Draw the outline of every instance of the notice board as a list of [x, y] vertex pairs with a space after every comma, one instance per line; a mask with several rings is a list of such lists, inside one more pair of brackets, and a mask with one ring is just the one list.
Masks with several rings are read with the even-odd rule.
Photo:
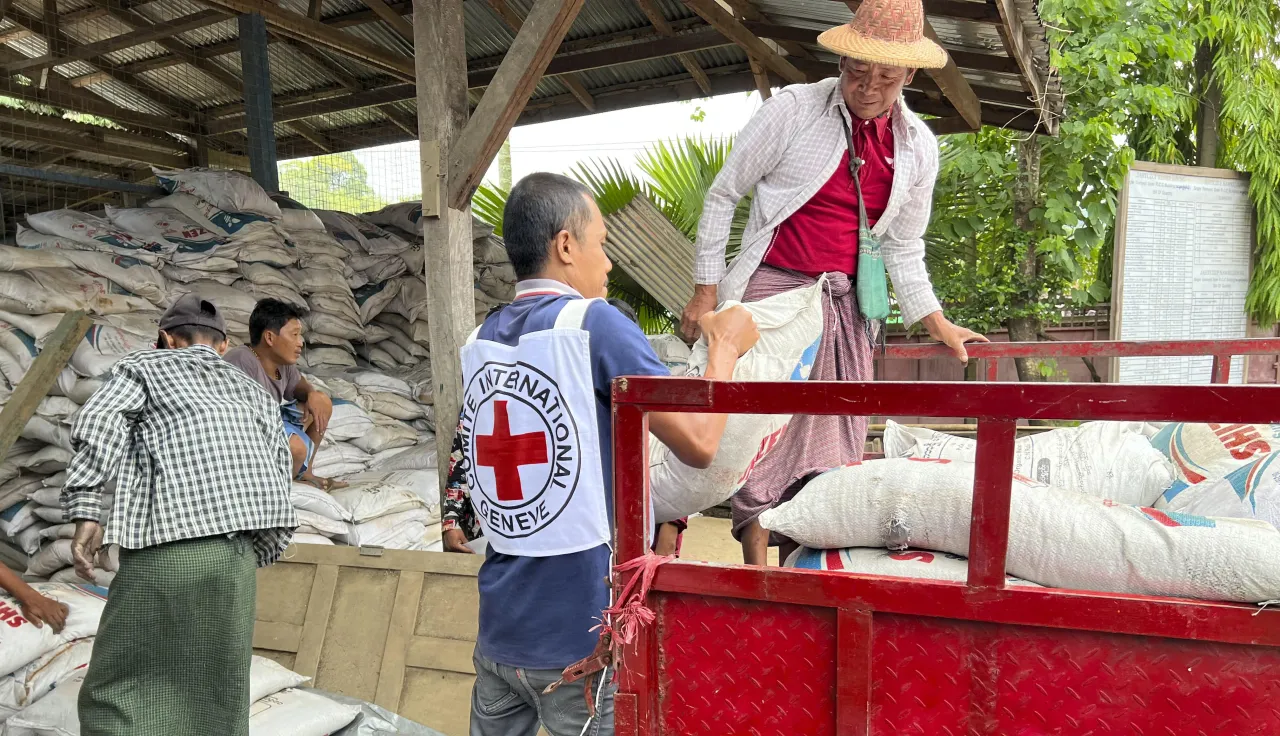
[[[1162, 340], [1230, 339], [1247, 337], [1249, 322], [1243, 307], [1250, 280], [1254, 238], [1253, 208], [1248, 195], [1248, 175], [1229, 170], [1135, 162], [1125, 179], [1117, 212], [1111, 321], [1112, 340]], [[1173, 384], [1202, 384], [1210, 382], [1212, 357], [1118, 358], [1111, 367], [1118, 383]], [[1244, 376], [1244, 358], [1238, 356], [1231, 367], [1231, 383], [1241, 383]]]

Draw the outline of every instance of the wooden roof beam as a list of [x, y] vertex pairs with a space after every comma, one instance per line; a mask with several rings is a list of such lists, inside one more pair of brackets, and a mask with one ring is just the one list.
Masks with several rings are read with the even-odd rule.
[[[243, 83], [237, 76], [208, 60], [199, 57], [191, 47], [176, 38], [176, 33], [171, 33], [156, 39], [156, 43], [172, 53], [179, 59], [195, 68], [223, 87], [239, 95], [243, 93]], [[118, 21], [131, 28], [153, 30], [161, 25], [154, 22], [138, 12], [121, 7], [109, 0], [90, 0], [102, 8]], [[216, 16], [210, 24], [229, 20], [230, 16], [220, 11], [208, 11]]]
[[463, 209], [526, 105], [530, 96], [583, 5], [584, 0], [536, 0], [491, 83], [449, 153], [449, 171], [458, 173], [448, 180], [448, 205], [454, 209]]
[[1029, 41], [1026, 37], [1018, 12], [1012, 0], [994, 0], [1001, 22], [999, 30], [1004, 43], [1006, 53], [1016, 61], [1020, 69], [1022, 78], [1030, 90], [1040, 115], [1046, 118], [1043, 122], [1044, 132], [1056, 135], [1058, 123], [1057, 118], [1044, 113], [1047, 103], [1047, 94], [1044, 81], [1040, 77], [1037, 71]]
[[206, 0], [207, 3], [234, 13], [257, 13], [262, 15], [268, 24], [281, 34], [306, 42], [317, 44], [352, 57], [376, 67], [406, 81], [412, 82], [415, 78], [414, 59], [391, 52], [303, 15], [287, 11], [266, 0]]
[[[169, 112], [176, 115], [190, 104], [175, 96], [152, 87], [135, 75], [116, 69], [110, 61], [95, 56], [79, 60], [108, 74], [117, 82], [129, 88], [136, 94], [162, 109], [169, 108]], [[50, 48], [62, 48], [73, 50], [79, 45], [59, 30], [56, 24], [51, 24], [12, 7], [6, 12], [5, 17], [45, 38]]]
[[[771, 22], [750, 0], [725, 0], [722, 4], [730, 6], [740, 19], [758, 22]], [[798, 43], [788, 40], [782, 40], [774, 39], [780, 47], [790, 55], [805, 59], [810, 59], [814, 58], [810, 52]]]
[[196, 137], [200, 133], [193, 124], [184, 120], [129, 110], [74, 88], [60, 76], [54, 74], [49, 77], [47, 90], [41, 90], [32, 85], [22, 85], [11, 79], [0, 78], [0, 94], [25, 101], [48, 105], [74, 112], [107, 118], [121, 125], [163, 132], [173, 132]]
[[[942, 17], [951, 19], [996, 25], [1001, 25], [1003, 21], [997, 9], [987, 2], [979, 2], [971, 0], [923, 0], [923, 5], [926, 16]], [[844, 0], [833, 0], [837, 2], [844, 2]]]
[[[657, 31], [665, 37], [670, 38], [675, 36], [674, 30], [654, 0], [636, 0], [637, 4]], [[710, 81], [702, 67], [691, 53], [676, 54], [677, 59], [704, 92], [710, 97], [711, 92]]]
[[412, 46], [414, 42], [413, 25], [398, 12], [390, 7], [382, 0], [363, 0], [365, 4], [376, 15]]
[[3, 73], [10, 75], [19, 72], [27, 72], [60, 65], [73, 60], [86, 61], [95, 57], [152, 42], [208, 26], [226, 19], [225, 14], [215, 10], [207, 10], [141, 28], [136, 26], [133, 31], [96, 42], [75, 47], [61, 54], [50, 54], [4, 65]]
[[[566, 74], [559, 80], [579, 102], [589, 111], [595, 111], [595, 101], [582, 82], [571, 74]], [[524, 21], [520, 14], [504, 0], [487, 0], [489, 5], [502, 20], [518, 35]], [[469, 80], [469, 87], [482, 85], [471, 85]]]
[[44, 127], [7, 123], [3, 125], [6, 135], [35, 143], [72, 152], [81, 152], [128, 161], [133, 161], [171, 168], [184, 168], [192, 164], [188, 156], [162, 152], [134, 145], [124, 145], [115, 141], [105, 142], [98, 136], [71, 135], [62, 132], [50, 131]]
[[293, 130], [301, 136], [314, 144], [325, 153], [332, 153], [334, 150], [334, 143], [325, 135], [306, 122], [300, 121], [289, 122], [287, 126]]
[[756, 58], [785, 81], [789, 83], [803, 83], [808, 81], [806, 75], [764, 41], [747, 29], [742, 22], [725, 10], [714, 0], [684, 0], [685, 5], [691, 9], [728, 38], [743, 48], [752, 57]]

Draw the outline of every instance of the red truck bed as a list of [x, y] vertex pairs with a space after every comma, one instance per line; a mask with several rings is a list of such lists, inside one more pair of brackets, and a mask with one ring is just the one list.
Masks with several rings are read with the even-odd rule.
[[[1280, 420], [1280, 387], [979, 383], [716, 383], [690, 379], [620, 379], [613, 389], [618, 564], [645, 553], [647, 494], [647, 411], [675, 411], [977, 417], [978, 445], [968, 584], [879, 577], [869, 575], [677, 561], [658, 567], [649, 601], [658, 618], [625, 653], [616, 715], [618, 736], [773, 734], [867, 736], [988, 734], [1002, 736], [1150, 736], [1280, 734], [1280, 611], [1244, 605], [1067, 590], [1004, 587], [1014, 428], [1018, 419], [1142, 420], [1265, 424]], [[1011, 344], [974, 346], [974, 357], [1022, 355], [1214, 355], [1214, 380], [1225, 382], [1231, 355], [1280, 353], [1280, 339], [1225, 342]], [[912, 357], [933, 348], [909, 347]]]

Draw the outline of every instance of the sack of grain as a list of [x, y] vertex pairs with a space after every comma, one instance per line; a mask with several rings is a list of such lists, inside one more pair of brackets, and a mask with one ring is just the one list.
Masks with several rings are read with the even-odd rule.
[[373, 460], [369, 466], [369, 473], [378, 472], [412, 470], [433, 470], [438, 467], [437, 452], [434, 435], [427, 439], [420, 438], [416, 446], [409, 448], [393, 448], [384, 450], [373, 455]]
[[308, 347], [304, 352], [303, 359], [310, 370], [356, 368], [356, 361], [352, 354], [343, 349], [334, 347]]
[[257, 303], [256, 299], [242, 290], [227, 286], [211, 281], [199, 281], [188, 284], [171, 284], [171, 292], [177, 296], [195, 293], [215, 304], [228, 323], [229, 331], [236, 332], [230, 329], [232, 324], [247, 328], [249, 317]]
[[269, 217], [247, 212], [236, 212], [223, 209], [201, 198], [185, 193], [179, 192], [148, 202], [147, 207], [172, 209], [176, 210], [202, 227], [220, 236], [241, 239], [257, 236], [268, 236], [274, 238], [283, 239], [283, 234]]
[[338, 441], [348, 441], [365, 434], [374, 428], [374, 423], [366, 411], [353, 402], [334, 398], [333, 403], [334, 407], [327, 432], [326, 437]]
[[420, 238], [424, 232], [421, 225], [422, 207], [420, 200], [389, 205], [375, 212], [364, 213], [361, 218], [374, 225], [395, 227]]
[[304, 544], [328, 546], [334, 546], [335, 542], [328, 537], [319, 534], [295, 532], [292, 538], [292, 543], [300, 545]]
[[349, 512], [328, 493], [308, 484], [297, 482], [293, 482], [290, 494], [291, 502], [295, 509], [312, 513], [334, 521], [346, 522], [351, 520]]
[[333, 211], [317, 210], [316, 212], [330, 233], [354, 254], [356, 248], [363, 253], [376, 256], [391, 256], [406, 250], [410, 244], [369, 221], [347, 213]]
[[1156, 509], [1200, 516], [1259, 519], [1280, 528], [1280, 461], [1280, 451], [1259, 456], [1238, 467], [1223, 478], [1212, 478], [1191, 485], [1179, 479], [1156, 502]]
[[692, 353], [691, 348], [679, 337], [673, 334], [647, 335], [650, 344], [659, 358], [668, 368], [673, 376], [682, 376], [688, 373], [689, 363]]
[[397, 278], [400, 287], [397, 294], [383, 310], [399, 315], [410, 323], [426, 317], [426, 305], [427, 297], [425, 281], [423, 279], [411, 276]]
[[289, 688], [294, 688], [300, 686], [311, 679], [290, 670], [270, 659], [256, 655], [251, 658], [249, 693], [249, 698], [251, 703]]
[[[853, 548], [821, 550], [800, 547], [785, 562], [785, 566], [800, 569], [839, 571], [880, 576], [922, 579], [963, 583], [967, 581], [968, 571], [967, 558], [960, 555], [916, 549], [894, 551], [881, 548]], [[1035, 583], [1012, 576], [1006, 576], [1007, 585], [1042, 587]]]
[[1207, 479], [1224, 477], [1257, 457], [1280, 450], [1280, 425], [1170, 423], [1159, 430], [1151, 439], [1151, 444], [1171, 460], [1180, 479], [1193, 485]]
[[[144, 259], [162, 258], [177, 249], [174, 244], [131, 234], [115, 227], [107, 220], [77, 211], [64, 209], [28, 214], [26, 219], [31, 228], [42, 234], [60, 239], [65, 242], [59, 244], [65, 247], [68, 240], [91, 249], [112, 252], [118, 255], [129, 255]], [[39, 247], [49, 241], [37, 244], [38, 239], [28, 236], [25, 240], [21, 238], [17, 240], [18, 245], [24, 247]], [[50, 247], [60, 247], [57, 243]]]
[[439, 476], [434, 467], [429, 469], [373, 470], [345, 476], [344, 480], [352, 484], [379, 484], [407, 488], [421, 499], [429, 511], [428, 522], [438, 521], [440, 500], [439, 485]]
[[[257, 301], [269, 298], [275, 299], [291, 305], [305, 312], [309, 307], [307, 300], [294, 289], [276, 284], [254, 284], [243, 279], [234, 282], [234, 287], [242, 290], [250, 295]], [[266, 266], [260, 267], [276, 270]]]
[[[1251, 520], [1206, 518], [1128, 505], [1055, 488], [1016, 475], [1013, 480], [1006, 572], [1051, 587], [1255, 603], [1280, 597], [1280, 533], [1268, 523]], [[760, 525], [810, 548], [883, 547], [891, 549], [918, 548], [960, 554], [968, 553], [974, 465], [961, 461], [909, 459], [876, 460], [830, 471], [810, 481], [793, 500], [760, 515]]]
[[204, 280], [210, 280], [220, 284], [229, 286], [242, 280], [236, 262], [230, 261], [231, 268], [219, 271], [206, 271], [172, 265], [166, 265], [161, 268], [161, 274], [172, 283], [188, 284]]
[[61, 632], [55, 634], [50, 626], [37, 627], [25, 619], [16, 600], [11, 594], [0, 591], [0, 618], [6, 625], [0, 627], [0, 676], [7, 675], [74, 640], [96, 635], [106, 596], [106, 592], [91, 585], [33, 584], [37, 592], [68, 605], [68, 614]]
[[177, 210], [163, 207], [119, 208], [108, 205], [105, 210], [109, 221], [119, 229], [153, 241], [173, 243], [176, 247], [171, 256], [171, 262], [181, 265], [203, 262], [214, 255], [226, 239], [206, 228]]
[[[757, 415], [737, 414], [729, 417], [718, 451], [711, 466], [703, 471], [683, 463], [654, 437], [650, 437], [650, 483], [656, 520], [663, 523], [705, 510], [727, 499], [744, 484], [754, 467], [774, 446], [789, 422], [790, 415]], [[823, 327], [822, 305], [824, 281], [813, 286], [788, 292], [743, 306], [752, 314], [760, 333], [759, 342], [737, 362], [733, 376], [735, 381], [778, 381], [807, 379], [817, 353]], [[702, 339], [693, 347], [690, 362], [690, 375], [700, 375], [706, 366], [708, 358], [706, 340]]]
[[412, 400], [395, 393], [370, 391], [362, 391], [357, 403], [368, 412], [373, 412], [404, 421], [412, 421], [426, 416], [426, 407]]
[[403, 422], [395, 420], [377, 421], [373, 429], [364, 435], [353, 439], [351, 443], [370, 454], [390, 449], [413, 446], [417, 443], [417, 432]]
[[171, 193], [179, 192], [194, 196], [222, 210], [237, 213], [252, 213], [263, 217], [277, 219], [282, 217], [281, 209], [260, 185], [249, 176], [233, 171], [198, 168], [175, 170], [153, 167], [153, 172], [157, 176], [160, 186]]
[[364, 470], [372, 460], [369, 455], [353, 445], [343, 442], [336, 441], [331, 435], [327, 435], [314, 455], [311, 464], [314, 474], [324, 477], [339, 477]]
[[84, 338], [77, 346], [69, 362], [78, 375], [88, 378], [98, 378], [107, 376], [116, 362], [127, 354], [135, 351], [154, 348], [158, 328], [148, 336], [120, 328], [107, 323], [95, 322], [86, 333]]
[[300, 528], [305, 527], [323, 536], [332, 537], [344, 535], [347, 531], [345, 522], [332, 520], [321, 514], [295, 508]]
[[260, 238], [249, 242], [242, 243], [240, 249], [238, 258], [240, 263], [257, 263], [279, 268], [291, 266], [297, 262], [299, 256], [295, 248], [282, 239]]
[[390, 353], [378, 346], [374, 346], [365, 344], [360, 346], [357, 351], [359, 356], [378, 369], [390, 372], [394, 372], [400, 370], [404, 365]]
[[341, 540], [351, 546], [378, 546], [390, 549], [421, 550], [426, 549], [426, 534], [428, 522], [428, 512], [423, 509], [414, 509], [381, 516], [360, 524], [349, 524], [347, 533]]
[[349, 487], [333, 491], [332, 497], [346, 509], [354, 523], [359, 524], [389, 514], [416, 509], [427, 509], [427, 503], [413, 491], [401, 485], [380, 481], [358, 481], [350, 483]]
[[[1150, 443], [1140, 431], [1140, 423], [1112, 422], [1091, 422], [1078, 427], [1057, 429], [1016, 440], [1013, 472], [1052, 486], [1112, 500], [1118, 503], [1145, 506], [1153, 504], [1174, 480], [1173, 466]], [[924, 428], [905, 427], [889, 419], [884, 432], [884, 453], [889, 458], [911, 457], [975, 462], [977, 440], [956, 437]]]
[[249, 736], [324, 736], [335, 733], [355, 720], [361, 710], [357, 707], [338, 703], [308, 690], [291, 688], [265, 697], [250, 705]]
[[244, 279], [255, 285], [274, 285], [298, 292], [298, 286], [289, 276], [287, 271], [260, 263], [245, 262], [238, 265], [238, 270]]
[[0, 725], [19, 711], [52, 692], [59, 682], [76, 670], [85, 668], [89, 664], [94, 638], [83, 638], [57, 647], [5, 677], [0, 677]]
[[325, 225], [313, 211], [295, 200], [283, 194], [273, 194], [269, 197], [279, 208], [281, 213], [280, 220], [281, 227], [288, 232], [324, 231]]
[[340, 259], [344, 260], [351, 257], [350, 252], [325, 230], [319, 230], [295, 231], [286, 229], [290, 239], [296, 247], [300, 257], [300, 263], [310, 265], [313, 259], [320, 257]]
[[399, 292], [400, 284], [393, 280], [381, 281], [383, 282], [371, 283], [352, 292], [360, 311], [361, 323], [366, 324], [379, 315], [396, 296]]
[[93, 314], [118, 314], [155, 308], [150, 302], [131, 293], [107, 279], [95, 276], [76, 269], [35, 269], [19, 272], [0, 272], [0, 309], [13, 313], [40, 315], [51, 313], [62, 313], [82, 309]]

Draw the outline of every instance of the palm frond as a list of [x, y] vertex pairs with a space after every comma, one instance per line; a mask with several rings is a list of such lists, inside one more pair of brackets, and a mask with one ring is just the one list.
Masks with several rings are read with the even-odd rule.
[[624, 208], [638, 195], [644, 194], [644, 185], [615, 159], [609, 158], [580, 163], [569, 171], [569, 175], [582, 183], [591, 190], [603, 215], [607, 216]]
[[615, 281], [611, 277], [608, 287], [608, 297], [619, 299], [630, 305], [636, 312], [641, 328], [645, 334], [650, 335], [673, 333], [676, 325], [676, 318], [646, 292], [635, 292]]
[[509, 196], [509, 190], [497, 185], [481, 184], [474, 195], [472, 201], [472, 212], [477, 218], [493, 227], [495, 235], [502, 237], [502, 223], [506, 202]]

